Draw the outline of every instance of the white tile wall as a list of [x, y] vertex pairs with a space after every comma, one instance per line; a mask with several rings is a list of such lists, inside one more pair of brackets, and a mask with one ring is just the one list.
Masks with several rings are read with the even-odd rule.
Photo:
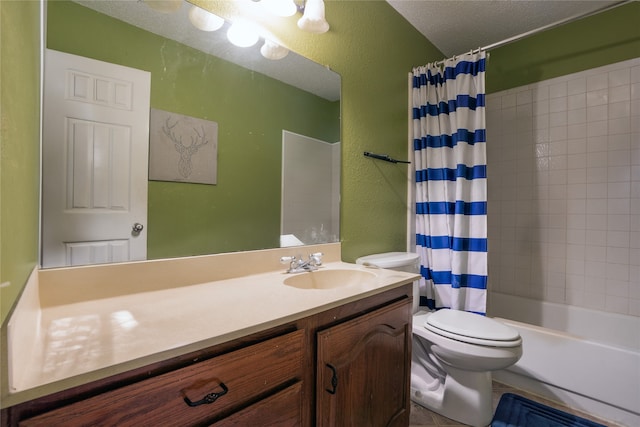
[[525, 297], [631, 315], [640, 316], [640, 58], [631, 60], [487, 95], [487, 131], [489, 235], [489, 290]]

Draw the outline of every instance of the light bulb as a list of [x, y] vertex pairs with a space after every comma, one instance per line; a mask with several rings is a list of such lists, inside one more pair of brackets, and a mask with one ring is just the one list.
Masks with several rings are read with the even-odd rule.
[[239, 20], [239, 21], [234, 22], [227, 32], [227, 36], [230, 42], [235, 45], [239, 47], [249, 47], [254, 45], [259, 40], [259, 36], [251, 24], [246, 21]]
[[261, 48], [260, 51], [263, 56], [268, 59], [274, 60], [278, 60], [283, 58], [287, 56], [290, 50], [276, 43], [269, 40], [265, 40], [265, 42]]
[[302, 30], [314, 33], [326, 33], [329, 29], [329, 24], [325, 19], [325, 6], [323, 0], [306, 0], [303, 17], [298, 20], [297, 26]]
[[199, 7], [194, 5], [189, 11], [189, 19], [194, 26], [199, 29], [203, 31], [215, 31], [221, 28], [224, 24], [224, 19], [210, 12]]

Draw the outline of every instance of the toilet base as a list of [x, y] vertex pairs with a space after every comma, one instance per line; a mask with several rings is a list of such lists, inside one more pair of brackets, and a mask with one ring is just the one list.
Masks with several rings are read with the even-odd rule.
[[412, 363], [411, 399], [418, 404], [450, 419], [475, 427], [485, 427], [489, 425], [493, 417], [492, 398], [492, 378], [490, 372], [478, 372], [462, 371], [447, 365], [447, 374], [443, 382], [439, 379], [434, 379], [424, 370]]

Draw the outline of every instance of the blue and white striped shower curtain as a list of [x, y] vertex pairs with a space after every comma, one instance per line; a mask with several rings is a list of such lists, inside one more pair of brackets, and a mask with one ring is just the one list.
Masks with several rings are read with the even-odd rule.
[[421, 259], [420, 305], [433, 309], [446, 308], [469, 311], [482, 314], [486, 314], [487, 262], [487, 202], [486, 166], [485, 87], [485, 70], [486, 52], [480, 51], [413, 69], [412, 81], [412, 111], [415, 176], [416, 218], [416, 249]]

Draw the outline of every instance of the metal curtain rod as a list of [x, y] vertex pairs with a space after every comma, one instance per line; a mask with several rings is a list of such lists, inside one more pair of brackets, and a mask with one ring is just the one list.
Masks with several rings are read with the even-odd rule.
[[480, 48], [471, 52], [476, 52], [482, 50], [491, 50], [519, 40], [529, 36], [579, 20], [585, 18], [613, 9], [625, 4], [630, 3], [635, 0], [623, 0], [597, 9], [586, 13], [572, 16], [564, 19], [538, 28], [497, 42]]
[[[564, 19], [520, 34], [488, 45], [470, 50], [467, 54], [472, 54], [497, 48], [547, 30], [551, 29], [588, 17], [613, 9], [628, 3], [635, 1], [636, 0], [623, 0], [594, 10], [586, 13], [572, 16]], [[442, 64], [448, 59], [444, 59], [436, 62], [436, 65]], [[453, 58], [466, 54], [466, 53], [454, 55]]]

